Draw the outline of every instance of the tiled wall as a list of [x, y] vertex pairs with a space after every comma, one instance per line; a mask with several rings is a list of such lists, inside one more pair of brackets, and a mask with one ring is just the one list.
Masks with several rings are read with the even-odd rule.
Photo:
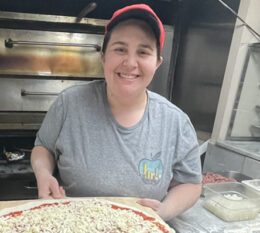
[[235, 116], [233, 126], [231, 133], [231, 137], [249, 137], [253, 138], [256, 137], [260, 137], [260, 113], [258, 113], [258, 105], [260, 108], [260, 46], [257, 48], [249, 48], [248, 51], [249, 60], [245, 65], [245, 71], [242, 75], [241, 79], [241, 85], [242, 87], [238, 106], [234, 110]]
[[260, 178], [260, 161], [246, 156], [244, 155], [220, 146], [215, 144], [209, 143], [208, 148], [204, 162], [203, 171], [204, 172], [210, 171], [214, 172], [223, 171], [236, 171], [244, 174], [251, 177], [256, 178]]

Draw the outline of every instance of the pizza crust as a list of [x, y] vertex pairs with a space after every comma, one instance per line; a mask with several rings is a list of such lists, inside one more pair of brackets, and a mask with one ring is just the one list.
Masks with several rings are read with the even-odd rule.
[[[174, 230], [169, 227], [165, 222], [160, 219], [153, 216], [142, 210], [131, 207], [123, 204], [102, 199], [90, 198], [75, 198], [71, 199], [49, 200], [38, 200], [12, 208], [5, 209], [0, 212], [0, 233], [4, 232], [7, 233], [8, 225], [19, 218], [19, 223], [27, 222], [29, 226], [31, 221], [34, 226], [32, 232], [41, 232], [39, 227], [42, 227], [51, 225], [53, 229], [53, 232], [66, 232], [61, 230], [63, 228], [67, 233], [71, 232], [75, 233], [82, 232], [110, 232], [107, 230], [111, 228], [111, 232], [134, 232], [138, 233], [145, 232], [158, 233], [165, 232], [174, 233]], [[19, 216], [19, 211], [23, 211], [23, 215]], [[21, 232], [20, 228], [19, 230], [11, 232]], [[17, 216], [13, 217], [11, 216], [17, 213]], [[49, 209], [47, 204], [50, 204]], [[38, 220], [41, 224], [37, 223]]]

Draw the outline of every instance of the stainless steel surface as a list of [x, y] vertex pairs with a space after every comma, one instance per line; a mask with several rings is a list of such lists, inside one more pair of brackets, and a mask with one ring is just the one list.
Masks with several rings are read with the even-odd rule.
[[[74, 85], [83, 84], [87, 81], [71, 80], [61, 80], [39, 79], [29, 79], [7, 78], [0, 78], [0, 112], [13, 111], [33, 111], [37, 112], [44, 111], [46, 112], [49, 108], [55, 97], [56, 96], [43, 97], [45, 96], [32, 97], [27, 93], [31, 94], [40, 93], [59, 93], [64, 89], [70, 86]], [[26, 90], [26, 94], [24, 96], [24, 90]]]
[[236, 94], [236, 99], [234, 103], [232, 114], [229, 124], [229, 127], [226, 138], [227, 140], [240, 141], [260, 141], [260, 116], [259, 111], [257, 106], [260, 104], [260, 92], [257, 86], [260, 81], [259, 75], [260, 61], [260, 48], [259, 43], [251, 43], [253, 44], [246, 45], [247, 53], [243, 63], [243, 69], [240, 76], [240, 84]]
[[[102, 35], [79, 33], [53, 32], [46, 31], [28, 30], [4, 29], [0, 29], [0, 41], [3, 41], [0, 45], [0, 74], [17, 75], [57, 76], [71, 78], [103, 78], [103, 71], [100, 58], [100, 53], [95, 50], [101, 46], [103, 37]], [[94, 51], [92, 48], [86, 47], [61, 46], [53, 47], [51, 45], [45, 46], [40, 45], [36, 46], [18, 45], [11, 49], [6, 49], [4, 42], [8, 38], [13, 38], [17, 41], [32, 41], [40, 43], [44, 40], [46, 43], [65, 44], [89, 44], [97, 45]]]
[[[236, 18], [231, 14], [220, 4], [216, 1], [211, 1], [197, 0], [195, 1], [184, 1], [183, 8], [181, 15], [180, 31], [181, 35], [179, 40], [179, 49], [176, 68], [174, 76], [173, 101], [190, 116], [191, 120], [194, 125], [196, 130], [208, 132], [212, 132], [214, 122], [220, 93], [231, 42]], [[240, 1], [238, 0], [228, 0], [227, 2], [233, 9], [237, 11]]]
[[205, 159], [203, 168], [203, 172], [211, 171], [215, 172], [224, 171], [237, 171], [250, 177], [255, 178], [260, 178], [260, 142], [251, 142], [217, 141], [217, 144], [212, 142], [209, 143], [208, 148]]
[[[0, 130], [38, 130], [45, 116], [46, 112], [44, 111], [40, 112], [30, 111], [3, 111], [1, 112], [0, 113]], [[6, 137], [10, 137], [10, 132], [6, 132]]]
[[43, 119], [50, 106], [53, 102], [58, 94], [64, 89], [73, 85], [77, 85], [86, 83], [86, 81], [72, 80], [61, 80], [39, 79], [31, 79], [9, 78], [0, 78], [0, 130], [7, 129], [18, 129], [22, 130], [29, 129], [37, 130], [40, 126]]
[[242, 173], [235, 171], [220, 171], [222, 172], [218, 172], [218, 174], [223, 175], [223, 176], [228, 178], [232, 178], [239, 182], [243, 181], [244, 180], [248, 180], [252, 179], [252, 177], [245, 175]]
[[46, 42], [38, 41], [39, 42], [33, 41], [15, 41], [10, 38], [6, 40], [5, 41], [5, 46], [8, 48], [13, 48], [14, 45], [21, 45], [44, 46], [63, 46], [76, 47], [89, 48], [93, 48], [97, 51], [99, 51], [101, 50], [101, 46], [96, 44], [85, 44], [67, 43], [50, 42]]
[[220, 219], [201, 206], [204, 200], [202, 197], [193, 207], [182, 214], [176, 218], [169, 221], [169, 224], [180, 233], [230, 233], [232, 232], [228, 230], [233, 230], [232, 233], [238, 233], [239, 232], [248, 233], [252, 230], [260, 227], [260, 216], [259, 214], [255, 220], [246, 221], [230, 222], [226, 222]]
[[163, 61], [159, 68], [157, 70], [155, 74], [155, 76], [150, 85], [148, 88], [151, 90], [156, 92], [160, 94], [170, 100], [172, 88], [172, 83], [173, 79], [171, 74], [174, 62], [173, 59], [173, 47], [175, 34], [174, 33], [174, 28], [171, 26], [164, 25], [165, 31], [166, 31], [165, 44], [163, 52]]
[[[22, 13], [16, 12], [0, 11], [0, 20], [10, 20], [8, 19], [23, 21], [28, 22], [32, 21], [37, 22], [43, 22], [41, 21], [52, 23], [63, 23], [74, 24], [76, 20], [76, 17], [57, 15], [52, 15], [44, 14], [38, 15], [40, 14]], [[108, 21], [103, 19], [83, 18], [80, 23], [81, 24], [85, 24], [99, 26], [104, 27]]]
[[32, 92], [24, 90], [21, 90], [21, 96], [56, 96], [60, 94], [57, 92]]

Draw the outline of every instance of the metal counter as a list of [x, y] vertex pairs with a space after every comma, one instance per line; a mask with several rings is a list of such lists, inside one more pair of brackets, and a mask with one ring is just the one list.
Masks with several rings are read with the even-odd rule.
[[234, 233], [260, 233], [260, 212], [254, 220], [234, 222], [226, 222], [220, 219], [202, 207], [203, 199], [202, 197], [193, 207], [181, 215], [175, 218], [168, 222], [170, 226], [174, 228], [177, 233]]

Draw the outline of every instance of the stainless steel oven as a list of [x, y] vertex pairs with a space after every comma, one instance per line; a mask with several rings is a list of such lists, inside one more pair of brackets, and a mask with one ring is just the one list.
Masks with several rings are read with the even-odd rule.
[[88, 20], [87, 22], [76, 25], [73, 17], [53, 16], [7, 12], [0, 12], [0, 122], [0, 200], [28, 199], [37, 198], [37, 191], [35, 179], [30, 163], [30, 155], [34, 142], [36, 133], [39, 128], [44, 117], [50, 106], [60, 92], [69, 86], [81, 84], [96, 79], [103, 79], [103, 73], [99, 54], [103, 37], [104, 25], [104, 20]]

